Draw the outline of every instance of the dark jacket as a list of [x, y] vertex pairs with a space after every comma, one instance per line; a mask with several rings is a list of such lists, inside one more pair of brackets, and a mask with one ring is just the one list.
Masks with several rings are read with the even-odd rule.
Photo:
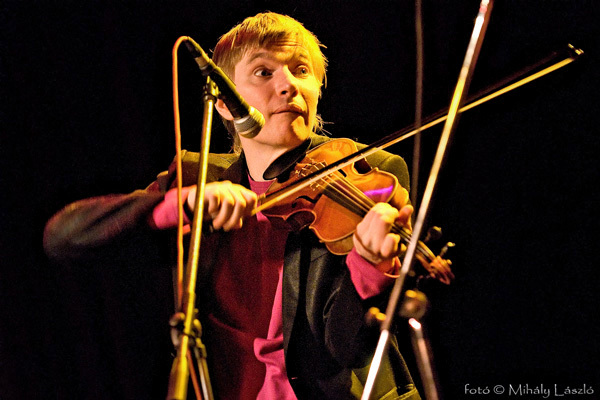
[[[364, 321], [367, 310], [373, 306], [385, 308], [386, 300], [385, 294], [363, 301], [355, 290], [345, 263], [345, 257], [331, 254], [308, 228], [290, 234], [286, 245], [283, 280], [283, 328], [286, 365], [290, 382], [299, 399], [343, 399], [360, 398], [369, 369], [369, 364], [379, 337], [379, 330], [367, 327]], [[113, 244], [133, 229], [144, 230], [145, 222], [154, 206], [161, 201], [164, 190], [171, 186], [174, 178], [175, 167], [171, 166], [169, 171], [160, 175], [155, 183], [145, 190], [126, 195], [121, 195], [84, 200], [69, 206], [55, 216], [48, 224], [45, 236], [45, 249], [52, 258], [65, 260], [80, 257]], [[419, 398], [393, 336], [383, 362], [372, 398]], [[232, 154], [219, 155], [211, 154], [209, 160], [208, 181], [227, 180], [249, 187], [244, 159]], [[381, 151], [368, 157], [369, 165], [396, 174], [401, 185], [408, 189], [408, 175], [406, 165], [400, 157]], [[183, 154], [183, 186], [197, 183], [198, 153]], [[209, 282], [210, 272], [214, 265], [201, 265], [198, 282]], [[210, 288], [203, 288], [201, 283], [198, 289], [200, 304], [202, 295], [210, 296]], [[312, 136], [313, 147], [329, 138]], [[227, 233], [215, 232], [222, 240], [226, 240]]]

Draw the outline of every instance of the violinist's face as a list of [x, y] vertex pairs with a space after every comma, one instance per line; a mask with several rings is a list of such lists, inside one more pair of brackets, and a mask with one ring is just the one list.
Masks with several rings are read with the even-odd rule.
[[247, 102], [261, 112], [265, 119], [265, 125], [258, 135], [253, 139], [240, 138], [243, 148], [250, 141], [278, 149], [290, 149], [299, 145], [309, 136], [316, 122], [316, 112], [320, 89], [320, 82], [314, 75], [310, 53], [295, 41], [282, 41], [268, 47], [248, 51], [235, 67], [233, 80], [238, 91]]

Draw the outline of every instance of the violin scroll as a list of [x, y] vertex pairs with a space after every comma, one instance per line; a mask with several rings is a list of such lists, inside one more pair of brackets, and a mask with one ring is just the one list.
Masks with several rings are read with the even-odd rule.
[[424, 262], [419, 259], [421, 264], [428, 272], [430, 277], [434, 278], [444, 284], [449, 285], [453, 281], [455, 277], [451, 269], [452, 264], [451, 260], [445, 259], [440, 256], [436, 256], [431, 262]]
[[[448, 242], [440, 251], [440, 253], [436, 256], [431, 253], [426, 257], [421, 254], [417, 253], [416, 257], [422, 266], [428, 273], [430, 278], [434, 278], [444, 284], [449, 285], [455, 278], [451, 268], [452, 263], [451, 260], [444, 258], [450, 248], [454, 247], [456, 243]], [[434, 226], [428, 230], [428, 232], [424, 240], [427, 243], [441, 239], [442, 233], [441, 228]]]

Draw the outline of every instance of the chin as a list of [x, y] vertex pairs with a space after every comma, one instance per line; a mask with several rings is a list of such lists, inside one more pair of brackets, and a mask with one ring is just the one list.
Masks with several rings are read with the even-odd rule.
[[288, 127], [287, 129], [279, 131], [284, 134], [279, 136], [276, 140], [279, 145], [287, 147], [295, 147], [304, 142], [310, 135], [310, 131], [303, 129], [296, 129]]
[[290, 146], [288, 147], [295, 147], [299, 145], [305, 141], [309, 136], [310, 132], [308, 131], [303, 131], [301, 132], [294, 132], [288, 136], [289, 140], [288, 141]]
[[311, 130], [305, 125], [303, 124], [297, 127], [293, 125], [292, 124], [291, 130], [292, 132], [289, 137], [293, 137], [300, 141], [300, 143], [306, 140], [309, 136], [311, 132]]

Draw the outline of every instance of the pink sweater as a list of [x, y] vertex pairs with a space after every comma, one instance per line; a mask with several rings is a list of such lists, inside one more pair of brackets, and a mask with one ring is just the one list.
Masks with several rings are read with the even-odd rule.
[[[288, 381], [284, 358], [282, 324], [282, 275], [285, 245], [288, 234], [286, 228], [273, 225], [261, 212], [254, 217], [245, 219], [243, 229], [231, 232], [230, 238], [218, 251], [217, 268], [213, 277], [215, 311], [210, 314], [205, 328], [212, 385], [219, 398], [256, 399], [296, 399], [295, 395]], [[376, 295], [393, 283], [394, 277], [381, 273], [354, 250], [345, 258], [352, 280], [359, 295], [364, 299]], [[174, 188], [166, 194], [164, 201], [155, 207], [153, 217], [155, 225], [162, 229], [175, 227], [177, 222], [176, 192]], [[271, 182], [251, 182], [251, 189], [258, 194], [264, 193]], [[182, 195], [186, 199], [189, 188], [184, 188]], [[210, 238], [202, 244], [210, 246]], [[184, 218], [186, 225], [191, 221]]]

